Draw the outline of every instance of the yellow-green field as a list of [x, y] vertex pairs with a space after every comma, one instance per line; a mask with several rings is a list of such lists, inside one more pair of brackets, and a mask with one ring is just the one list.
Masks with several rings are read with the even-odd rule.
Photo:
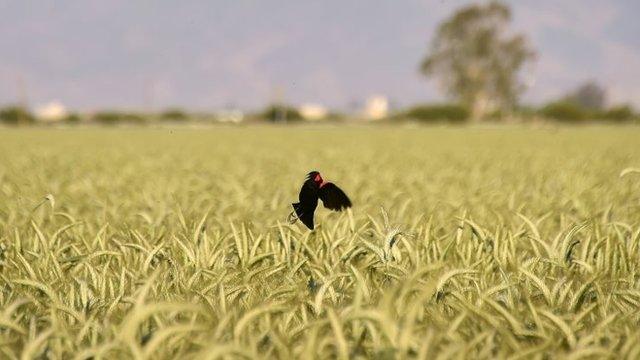
[[[196, 130], [147, 129], [59, 130], [0, 129], [0, 358], [147, 358], [151, 359], [228, 358], [487, 358], [640, 358], [640, 174], [619, 175], [625, 168], [640, 167], [640, 127], [596, 127], [548, 129], [396, 128], [390, 127], [309, 128], [249, 127]], [[285, 222], [306, 173], [315, 168], [351, 195], [354, 205], [350, 212], [333, 213], [319, 206], [315, 231]]]

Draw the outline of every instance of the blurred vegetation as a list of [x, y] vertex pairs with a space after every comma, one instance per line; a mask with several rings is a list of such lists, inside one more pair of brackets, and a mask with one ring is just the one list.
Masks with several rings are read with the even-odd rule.
[[164, 120], [173, 121], [183, 121], [188, 119], [189, 115], [184, 110], [176, 108], [171, 108], [166, 110], [160, 114], [160, 119]]
[[103, 111], [97, 113], [93, 115], [92, 120], [98, 123], [105, 125], [114, 125], [119, 123], [123, 123], [142, 124], [146, 123], [148, 116], [144, 116], [141, 114], [125, 112], [111, 111]]
[[68, 114], [63, 121], [67, 123], [75, 124], [80, 123], [82, 119], [80, 115], [78, 113], [72, 112]]
[[637, 117], [634, 111], [630, 105], [619, 105], [606, 109], [601, 109], [597, 110], [592, 108], [585, 108], [577, 103], [566, 100], [559, 100], [561, 101], [551, 102], [540, 109], [540, 114], [548, 120], [555, 121], [578, 123], [583, 122], [600, 122], [604, 121], [617, 122], [623, 122], [632, 120]]
[[607, 100], [606, 89], [595, 81], [589, 81], [577, 87], [573, 92], [568, 94], [564, 100], [586, 110], [595, 111], [601, 111], [605, 109]]
[[585, 120], [587, 117], [587, 111], [576, 104], [565, 100], [566, 101], [558, 101], [550, 103], [544, 106], [540, 111], [540, 112], [544, 117], [561, 121], [570, 122], [579, 122]]
[[613, 107], [604, 112], [602, 118], [606, 120], [618, 121], [622, 121], [629, 120], [633, 119], [635, 115], [633, 110], [630, 105], [620, 105]]
[[486, 4], [472, 4], [461, 8], [438, 26], [427, 57], [423, 60], [420, 69], [423, 74], [437, 79], [450, 97], [466, 105], [471, 111], [471, 117], [476, 120], [483, 120], [485, 113], [493, 108], [504, 110], [515, 106], [524, 86], [519, 79], [518, 75], [523, 66], [534, 58], [535, 52], [529, 45], [523, 34], [509, 34], [506, 30], [511, 21], [511, 11], [508, 5], [498, 2], [491, 2]]
[[[620, 104], [601, 109], [587, 108], [565, 96], [557, 100], [552, 101], [540, 107], [520, 106], [510, 109], [496, 109], [485, 114], [481, 120], [493, 123], [506, 121], [513, 122], [545, 121], [571, 124], [590, 123], [618, 123], [639, 122], [640, 116], [630, 104]], [[195, 115], [180, 109], [169, 109], [159, 114], [111, 110], [88, 114], [72, 112], [60, 121], [46, 124], [50, 126], [57, 124], [75, 125], [80, 124], [115, 126], [120, 125], [147, 125], [166, 122], [186, 122], [195, 116], [199, 124], [212, 124], [226, 121], [218, 115], [204, 113]], [[467, 106], [453, 103], [427, 103], [412, 106], [405, 109], [400, 109], [383, 123], [388, 124], [403, 120], [410, 120], [425, 124], [436, 123], [463, 124], [472, 120], [472, 112]], [[294, 106], [273, 104], [261, 111], [246, 116], [242, 121], [250, 123], [255, 122], [286, 123], [291, 122], [305, 122], [299, 111]], [[35, 125], [42, 124], [26, 108], [19, 106], [8, 106], [0, 110], [0, 124], [9, 125]], [[322, 120], [313, 122], [349, 123], [358, 121], [356, 116], [338, 112], [331, 112]]]
[[338, 111], [331, 111], [326, 115], [326, 120], [331, 121], [337, 122], [347, 120], [349, 119], [349, 115], [346, 114]]
[[412, 107], [402, 114], [404, 117], [425, 122], [453, 122], [458, 123], [463, 122], [469, 118], [470, 114], [468, 108], [460, 105], [452, 104], [426, 104]]
[[26, 108], [22, 106], [18, 105], [11, 105], [4, 108], [0, 109], [0, 123], [11, 125], [26, 125], [34, 123], [35, 119], [31, 112]]
[[265, 120], [272, 122], [276, 122], [299, 121], [303, 119], [303, 118], [298, 110], [294, 107], [289, 105], [283, 104], [271, 104], [264, 110], [259, 114], [259, 117]]

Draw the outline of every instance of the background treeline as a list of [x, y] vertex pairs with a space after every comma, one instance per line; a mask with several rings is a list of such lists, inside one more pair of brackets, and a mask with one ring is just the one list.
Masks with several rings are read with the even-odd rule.
[[[83, 124], [92, 125], [144, 125], [216, 123], [300, 123], [307, 122], [295, 106], [274, 104], [260, 111], [232, 116], [226, 113], [192, 113], [178, 109], [172, 109], [157, 113], [132, 112], [112, 110], [92, 113], [71, 113], [56, 121], [41, 121], [26, 108], [21, 106], [7, 106], [0, 109], [0, 125], [78, 125]], [[480, 122], [492, 123], [535, 122], [556, 122], [577, 124], [584, 123], [640, 123], [640, 115], [629, 105], [616, 105], [609, 107], [596, 108], [585, 106], [567, 97], [538, 107], [518, 107], [508, 111], [500, 110], [491, 111], [484, 115]], [[387, 123], [411, 121], [425, 123], [463, 124], [479, 122], [471, 118], [471, 110], [466, 106], [454, 103], [441, 103], [437, 104], [421, 104], [390, 112], [388, 116], [378, 121]], [[327, 115], [322, 121], [337, 122], [349, 122], [364, 121], [360, 115], [334, 112]]]

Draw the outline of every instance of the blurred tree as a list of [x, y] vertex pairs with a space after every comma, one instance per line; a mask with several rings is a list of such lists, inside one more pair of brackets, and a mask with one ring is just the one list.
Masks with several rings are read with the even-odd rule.
[[160, 116], [163, 120], [180, 121], [187, 120], [188, 118], [188, 114], [184, 111], [182, 109], [176, 108], [170, 108], [161, 113]]
[[302, 117], [298, 110], [295, 107], [279, 103], [277, 103], [268, 106], [261, 114], [260, 117], [269, 121], [274, 122], [280, 122], [295, 121], [302, 120]]
[[509, 35], [507, 27], [512, 17], [508, 6], [498, 2], [491, 2], [487, 4], [474, 4], [461, 8], [449, 18], [439, 25], [428, 54], [421, 64], [421, 72], [427, 76], [438, 78], [447, 94], [468, 107], [474, 120], [481, 119], [487, 111], [500, 109], [507, 110], [516, 104], [518, 96], [525, 88], [518, 79], [518, 72], [525, 63], [533, 59], [535, 53], [528, 45], [524, 36], [519, 34]]
[[145, 123], [147, 119], [144, 115], [140, 114], [123, 112], [115, 111], [102, 111], [93, 115], [92, 120], [98, 123], [105, 125], [112, 125], [120, 123], [135, 123], [140, 124]]
[[79, 114], [74, 112], [70, 112], [64, 119], [65, 122], [77, 124], [78, 123], [82, 120]]
[[34, 116], [31, 114], [27, 108], [22, 106], [17, 105], [13, 105], [0, 109], [0, 122], [12, 125], [20, 125], [33, 123], [35, 120]]
[[606, 105], [606, 91], [604, 88], [594, 81], [589, 81], [580, 86], [573, 92], [566, 96], [566, 101], [573, 103], [576, 105], [588, 110], [603, 110]]
[[552, 119], [560, 121], [577, 123], [586, 120], [589, 115], [585, 110], [585, 109], [572, 102], [564, 101], [556, 101], [558, 102], [553, 102], [546, 105], [540, 111], [542, 115], [549, 119]]
[[619, 105], [611, 108], [604, 112], [602, 117], [607, 120], [618, 121], [631, 120], [635, 115], [633, 108], [629, 105]]
[[414, 119], [425, 122], [447, 121], [448, 122], [462, 122], [468, 119], [469, 115], [469, 111], [465, 107], [455, 104], [433, 104], [429, 105], [423, 105], [415, 106], [411, 108], [403, 114], [406, 118]]

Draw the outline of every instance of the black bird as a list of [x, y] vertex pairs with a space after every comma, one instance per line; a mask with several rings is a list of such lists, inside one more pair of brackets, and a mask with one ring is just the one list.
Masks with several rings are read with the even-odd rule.
[[314, 212], [317, 206], [318, 199], [322, 200], [325, 207], [331, 210], [340, 211], [353, 205], [347, 195], [338, 187], [333, 183], [324, 181], [322, 177], [318, 171], [313, 171], [308, 174], [299, 194], [299, 202], [292, 204], [294, 210], [290, 215], [291, 224], [298, 219], [312, 231], [314, 228]]

